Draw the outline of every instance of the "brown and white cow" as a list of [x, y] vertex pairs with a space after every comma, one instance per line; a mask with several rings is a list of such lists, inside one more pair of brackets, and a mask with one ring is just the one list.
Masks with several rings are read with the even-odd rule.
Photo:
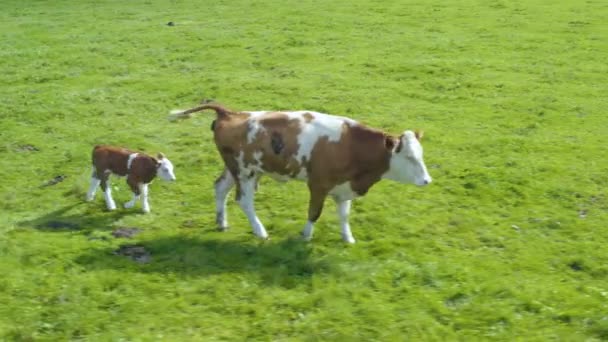
[[133, 199], [123, 205], [126, 208], [132, 208], [141, 195], [143, 213], [150, 213], [150, 207], [148, 201], [148, 184], [158, 175], [162, 180], [175, 181], [175, 177], [172, 162], [161, 153], [155, 158], [140, 152], [135, 152], [124, 148], [111, 146], [98, 145], [94, 147], [92, 154], [93, 171], [90, 187], [86, 197], [87, 201], [93, 201], [97, 188], [101, 185], [104, 195], [107, 207], [110, 211], [116, 209], [115, 203], [111, 195], [111, 188], [109, 180], [110, 174], [127, 177], [127, 183], [130, 187], [133, 193]]
[[269, 236], [255, 213], [254, 196], [257, 180], [264, 173], [278, 180], [300, 179], [307, 182], [310, 193], [308, 220], [302, 233], [305, 239], [312, 239], [313, 225], [321, 214], [325, 199], [329, 194], [337, 204], [343, 240], [350, 243], [355, 243], [348, 222], [351, 200], [368, 192], [371, 186], [383, 178], [391, 179], [403, 183], [413, 183], [420, 186], [429, 184], [431, 179], [423, 160], [423, 151], [420, 141], [422, 134], [406, 130], [400, 137], [394, 137], [378, 130], [364, 126], [349, 118], [308, 111], [267, 111], [235, 112], [217, 104], [204, 104], [191, 109], [171, 112], [170, 120], [190, 117], [193, 113], [210, 108], [216, 112], [217, 118], [212, 125], [215, 143], [226, 166], [222, 174], [216, 181], [215, 186], [217, 223], [221, 229], [227, 229], [226, 204], [227, 194], [236, 182], [237, 188], [236, 199], [251, 224], [254, 234], [265, 239]]

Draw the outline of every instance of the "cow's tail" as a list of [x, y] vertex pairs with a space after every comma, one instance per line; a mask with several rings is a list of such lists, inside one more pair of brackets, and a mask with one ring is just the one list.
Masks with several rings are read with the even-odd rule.
[[207, 103], [190, 109], [184, 110], [173, 110], [170, 112], [169, 119], [171, 121], [175, 121], [180, 119], [184, 119], [192, 117], [194, 113], [204, 110], [209, 109], [213, 109], [216, 113], [218, 118], [226, 118], [230, 116], [233, 112], [230, 110], [218, 104]]

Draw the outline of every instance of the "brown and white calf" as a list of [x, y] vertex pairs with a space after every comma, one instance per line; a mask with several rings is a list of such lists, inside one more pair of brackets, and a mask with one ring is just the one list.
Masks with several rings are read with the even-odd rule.
[[307, 182], [310, 193], [308, 220], [302, 233], [305, 239], [312, 239], [313, 225], [321, 214], [326, 196], [331, 196], [337, 205], [343, 239], [351, 244], [355, 242], [349, 226], [348, 219], [352, 199], [367, 193], [371, 186], [383, 178], [391, 179], [403, 183], [413, 183], [420, 186], [429, 184], [431, 179], [423, 160], [423, 151], [420, 141], [422, 134], [406, 131], [398, 138], [378, 130], [367, 127], [349, 118], [308, 111], [269, 111], [235, 112], [216, 104], [204, 104], [191, 109], [171, 112], [171, 120], [190, 117], [192, 113], [208, 109], [214, 110], [218, 116], [212, 125], [215, 143], [225, 165], [223, 173], [215, 182], [217, 224], [222, 229], [227, 228], [226, 197], [232, 186], [237, 185], [236, 199], [251, 224], [254, 234], [262, 238], [267, 238], [267, 232], [255, 213], [254, 196], [257, 179], [264, 173], [278, 180], [300, 179]]
[[123, 205], [126, 208], [131, 208], [135, 205], [137, 200], [141, 197], [143, 212], [147, 213], [151, 210], [148, 201], [148, 185], [157, 176], [164, 180], [175, 181], [175, 177], [172, 162], [161, 153], [159, 153], [156, 158], [145, 154], [118, 147], [98, 145], [93, 148], [92, 156], [93, 170], [91, 184], [86, 199], [91, 202], [94, 198], [97, 189], [101, 184], [108, 210], [115, 210], [116, 206], [111, 194], [111, 188], [109, 180], [109, 175], [114, 174], [120, 176], [127, 176], [126, 180], [133, 193], [133, 199]]

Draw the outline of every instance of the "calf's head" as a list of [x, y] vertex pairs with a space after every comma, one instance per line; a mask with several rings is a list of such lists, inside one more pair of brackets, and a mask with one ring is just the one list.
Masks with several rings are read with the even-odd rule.
[[170, 160], [165, 157], [164, 154], [160, 153], [157, 156], [158, 163], [157, 164], [157, 176], [162, 179], [168, 181], [175, 181], [176, 179], [173, 169], [173, 165]]
[[420, 141], [422, 137], [422, 132], [405, 131], [399, 139], [400, 139], [391, 156], [390, 166], [384, 177], [390, 179], [403, 183], [412, 183], [419, 186], [423, 186], [431, 183], [432, 179], [428, 172], [423, 159], [423, 149]]

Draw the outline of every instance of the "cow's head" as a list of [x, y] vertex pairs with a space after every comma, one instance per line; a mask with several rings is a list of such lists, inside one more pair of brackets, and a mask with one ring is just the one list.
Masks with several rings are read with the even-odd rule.
[[424, 133], [420, 132], [405, 131], [400, 137], [398, 143], [393, 148], [389, 169], [383, 177], [403, 183], [412, 183], [419, 186], [423, 186], [431, 183], [432, 179], [428, 172], [423, 159], [423, 149], [420, 141]]
[[157, 167], [157, 176], [158, 176], [162, 179], [168, 181], [175, 181], [176, 179], [173, 169], [173, 165], [170, 160], [165, 157], [163, 153], [158, 153], [157, 158], [158, 162]]

